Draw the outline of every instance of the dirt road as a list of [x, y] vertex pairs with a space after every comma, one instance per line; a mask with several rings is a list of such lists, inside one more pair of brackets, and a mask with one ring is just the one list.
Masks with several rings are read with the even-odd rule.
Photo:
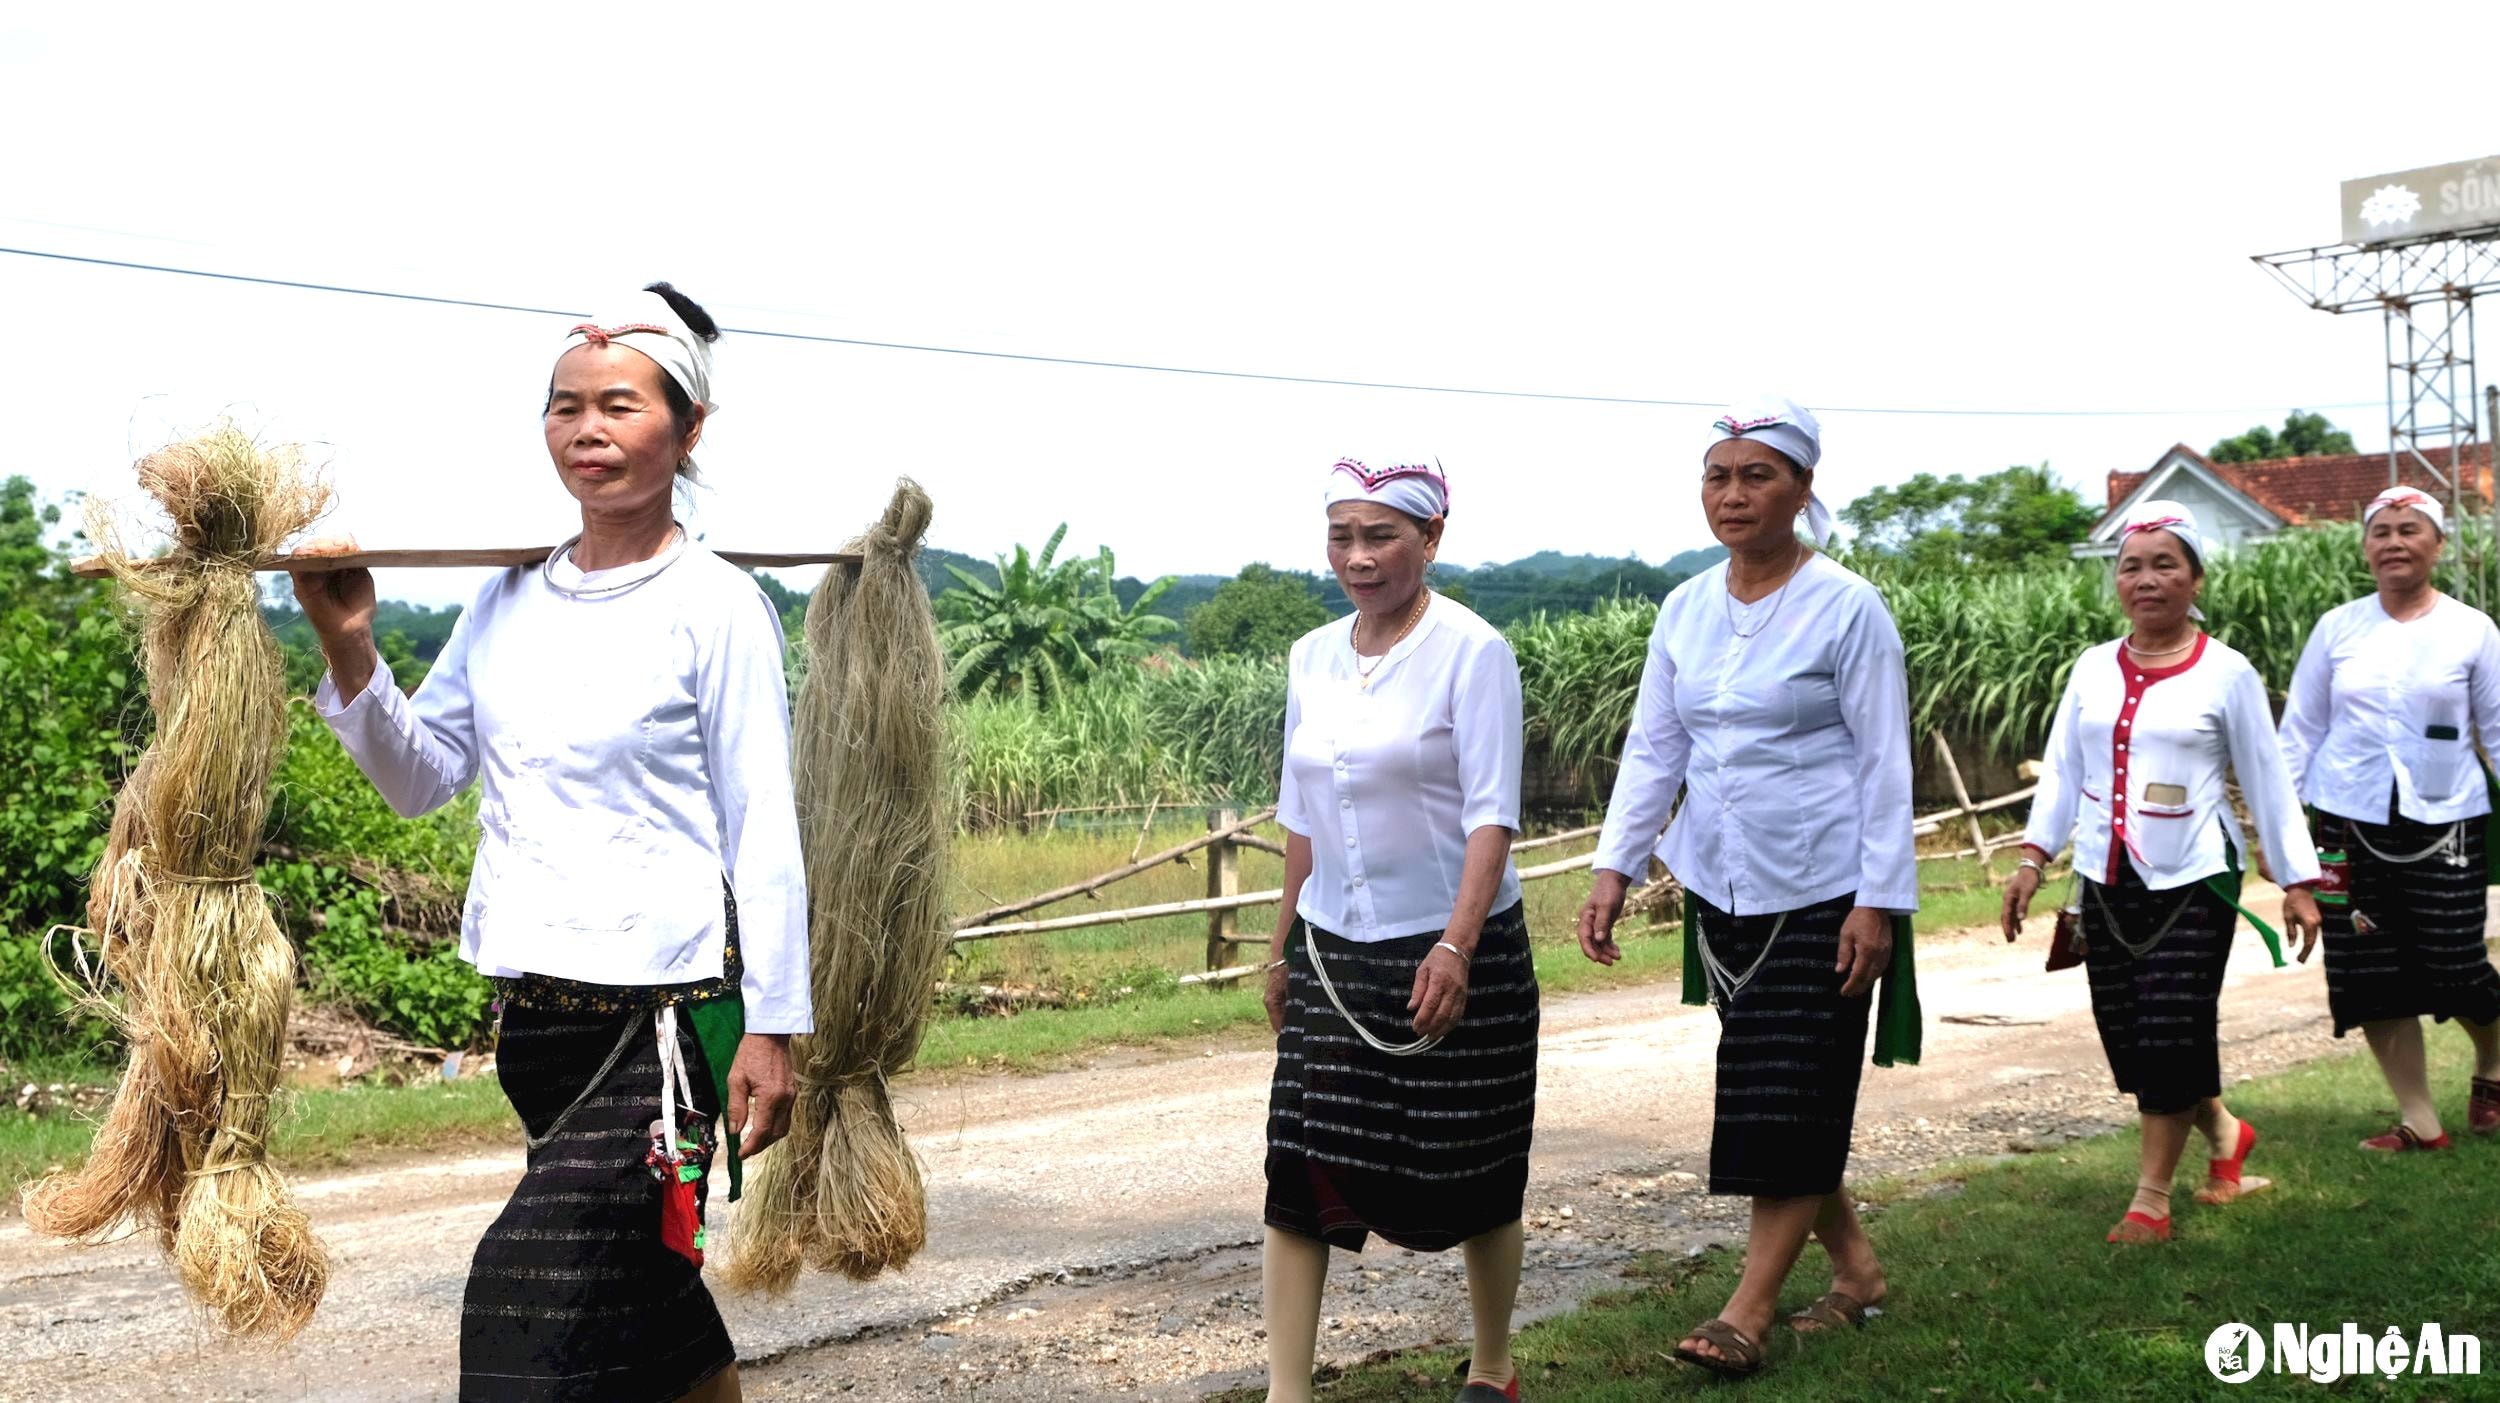
[[[1256, 1257], [1268, 1051], [1234, 1042], [1040, 1076], [904, 1087], [905, 1115], [928, 1170], [932, 1242], [908, 1273], [867, 1286], [811, 1277], [787, 1300], [723, 1299], [755, 1399], [1187, 1397], [1257, 1376]], [[114, 1400], [426, 1400], [450, 1398], [459, 1301], [470, 1248], [518, 1176], [518, 1154], [495, 1154], [308, 1181], [299, 1187], [334, 1255], [331, 1291], [315, 1324], [286, 1352], [230, 1346], [203, 1333], [150, 1243], [125, 1243], [79, 1253], [36, 1241], [15, 1221], [0, 1227], [0, 1398]], [[1609, 1283], [1632, 1253], [1725, 1236], [1742, 1205], [1701, 1195], [1693, 1176], [1706, 1167], [1712, 1018], [1665, 985], [1551, 1001], [1545, 1021], [1526, 1310], [1551, 1311]], [[2045, 1148], [2128, 1116], [2109, 1091], [2080, 974], [2043, 975], [2036, 941], [2012, 952], [1994, 941], [1966, 936], [1921, 947], [1929, 1052], [1922, 1068], [1867, 1073], [1854, 1170], [1876, 1174], [1976, 1153]], [[1342, 1360], [1463, 1330], [1458, 1263], [1377, 1248], [1359, 1260], [1339, 1253], [1322, 1353]], [[2254, 938], [2237, 945], [2223, 1012], [2226, 1074], [2251, 1074], [2332, 1050], [2317, 969], [2271, 970]]]

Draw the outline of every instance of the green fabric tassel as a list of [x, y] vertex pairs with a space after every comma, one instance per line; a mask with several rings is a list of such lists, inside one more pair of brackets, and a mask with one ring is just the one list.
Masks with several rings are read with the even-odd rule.
[[[2486, 885], [2500, 885], [2500, 843], [2486, 843]], [[2493, 814], [2500, 815], [2500, 776], [2495, 776], [2490, 764], [2483, 766]]]
[[2243, 875], [2234, 856], [2233, 866], [2225, 872], [2206, 878], [2205, 885], [2232, 907], [2258, 931], [2266, 945], [2275, 967], [2285, 967], [2287, 963], [2283, 953], [2281, 937], [2273, 926], [2241, 903], [2239, 899], [2243, 886]]
[[[1873, 1059], [1875, 1066], [1889, 1068], [1899, 1064], [1918, 1064], [1923, 1048], [1923, 1016], [1916, 985], [1912, 916], [1905, 913], [1892, 916], [1894, 940], [1891, 962], [1878, 990]], [[1702, 1005], [1711, 1001], [1697, 934], [1697, 899], [1687, 890], [1683, 910], [1683, 1004]]]
[[1923, 1046], [1923, 1014], [1917, 990], [1913, 949], [1914, 918], [1908, 914], [1894, 914], [1894, 950], [1879, 992], [1873, 1063], [1879, 1067], [1892, 1067], [1897, 1063], [1918, 1064]]
[[[728, 1076], [744, 1034], [743, 1000], [734, 996], [693, 1004], [687, 1011], [710, 1073], [722, 1118], [725, 1122], [729, 1103]], [[728, 1201], [737, 1203], [742, 1193], [742, 1168], [737, 1135], [724, 1133], [730, 1185]]]

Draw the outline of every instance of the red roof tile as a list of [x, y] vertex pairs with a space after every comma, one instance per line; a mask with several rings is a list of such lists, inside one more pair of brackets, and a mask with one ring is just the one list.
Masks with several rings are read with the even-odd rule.
[[[2388, 486], [2388, 457], [2384, 452], [2277, 459], [2235, 464], [2215, 463], [2182, 444], [2161, 456], [2181, 453], [2293, 525], [2356, 519], [2365, 504]], [[2472, 475], [2468, 495], [2488, 504], [2494, 485], [2489, 445], [2468, 446], [2464, 460]], [[2113, 510], [2150, 475], [2146, 472], [2111, 472], [2107, 479], [2108, 504]], [[2407, 459], [2400, 475], [2401, 482], [2446, 497], [2446, 493], [2427, 472]], [[2438, 448], [2424, 455], [2444, 473], [2452, 462], [2452, 449]]]

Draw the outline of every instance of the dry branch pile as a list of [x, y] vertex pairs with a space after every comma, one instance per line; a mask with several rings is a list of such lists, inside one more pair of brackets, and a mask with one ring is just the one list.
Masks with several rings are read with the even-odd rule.
[[953, 825], [942, 718], [945, 670], [927, 595], [913, 564], [932, 511], [924, 491], [901, 481], [881, 521], [854, 548], [864, 556], [856, 574], [833, 566], [810, 601], [805, 628], [806, 670], [793, 708], [793, 764], [809, 894], [814, 1034], [792, 1040], [800, 1089], [789, 1138], [751, 1166], [735, 1230], [730, 1279], [740, 1287], [786, 1290], [806, 1263], [862, 1280], [907, 1263], [926, 1240], [925, 1201], [919, 1170], [894, 1117], [886, 1079], [907, 1066], [918, 1048], [934, 984], [949, 951], [942, 870]]
[[90, 512], [89, 530], [144, 622], [143, 658], [158, 734], [122, 789], [91, 895], [89, 925], [100, 955], [101, 975], [84, 991], [125, 1033], [131, 1058], [84, 1167], [31, 1187], [24, 1202], [29, 1224], [45, 1234], [96, 1242], [126, 1223], [156, 1230], [189, 1290], [228, 1332], [291, 1335], [309, 1319], [327, 1282], [326, 1254], [265, 1157], [295, 976], [295, 957], [254, 878], [273, 770], [285, 736], [284, 681], [278, 647], [262, 620], [252, 564], [319, 517], [329, 497], [293, 450], [267, 450], [230, 425], [141, 460], [139, 482], [169, 516], [176, 548], [162, 560], [138, 560], [122, 547], [120, 523], [105, 509]]

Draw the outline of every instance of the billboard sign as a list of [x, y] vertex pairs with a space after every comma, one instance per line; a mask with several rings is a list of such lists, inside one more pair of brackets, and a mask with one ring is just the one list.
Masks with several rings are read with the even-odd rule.
[[2500, 156], [2342, 182], [2341, 193], [2343, 239], [2348, 242], [2367, 246], [2482, 228], [2500, 228]]

